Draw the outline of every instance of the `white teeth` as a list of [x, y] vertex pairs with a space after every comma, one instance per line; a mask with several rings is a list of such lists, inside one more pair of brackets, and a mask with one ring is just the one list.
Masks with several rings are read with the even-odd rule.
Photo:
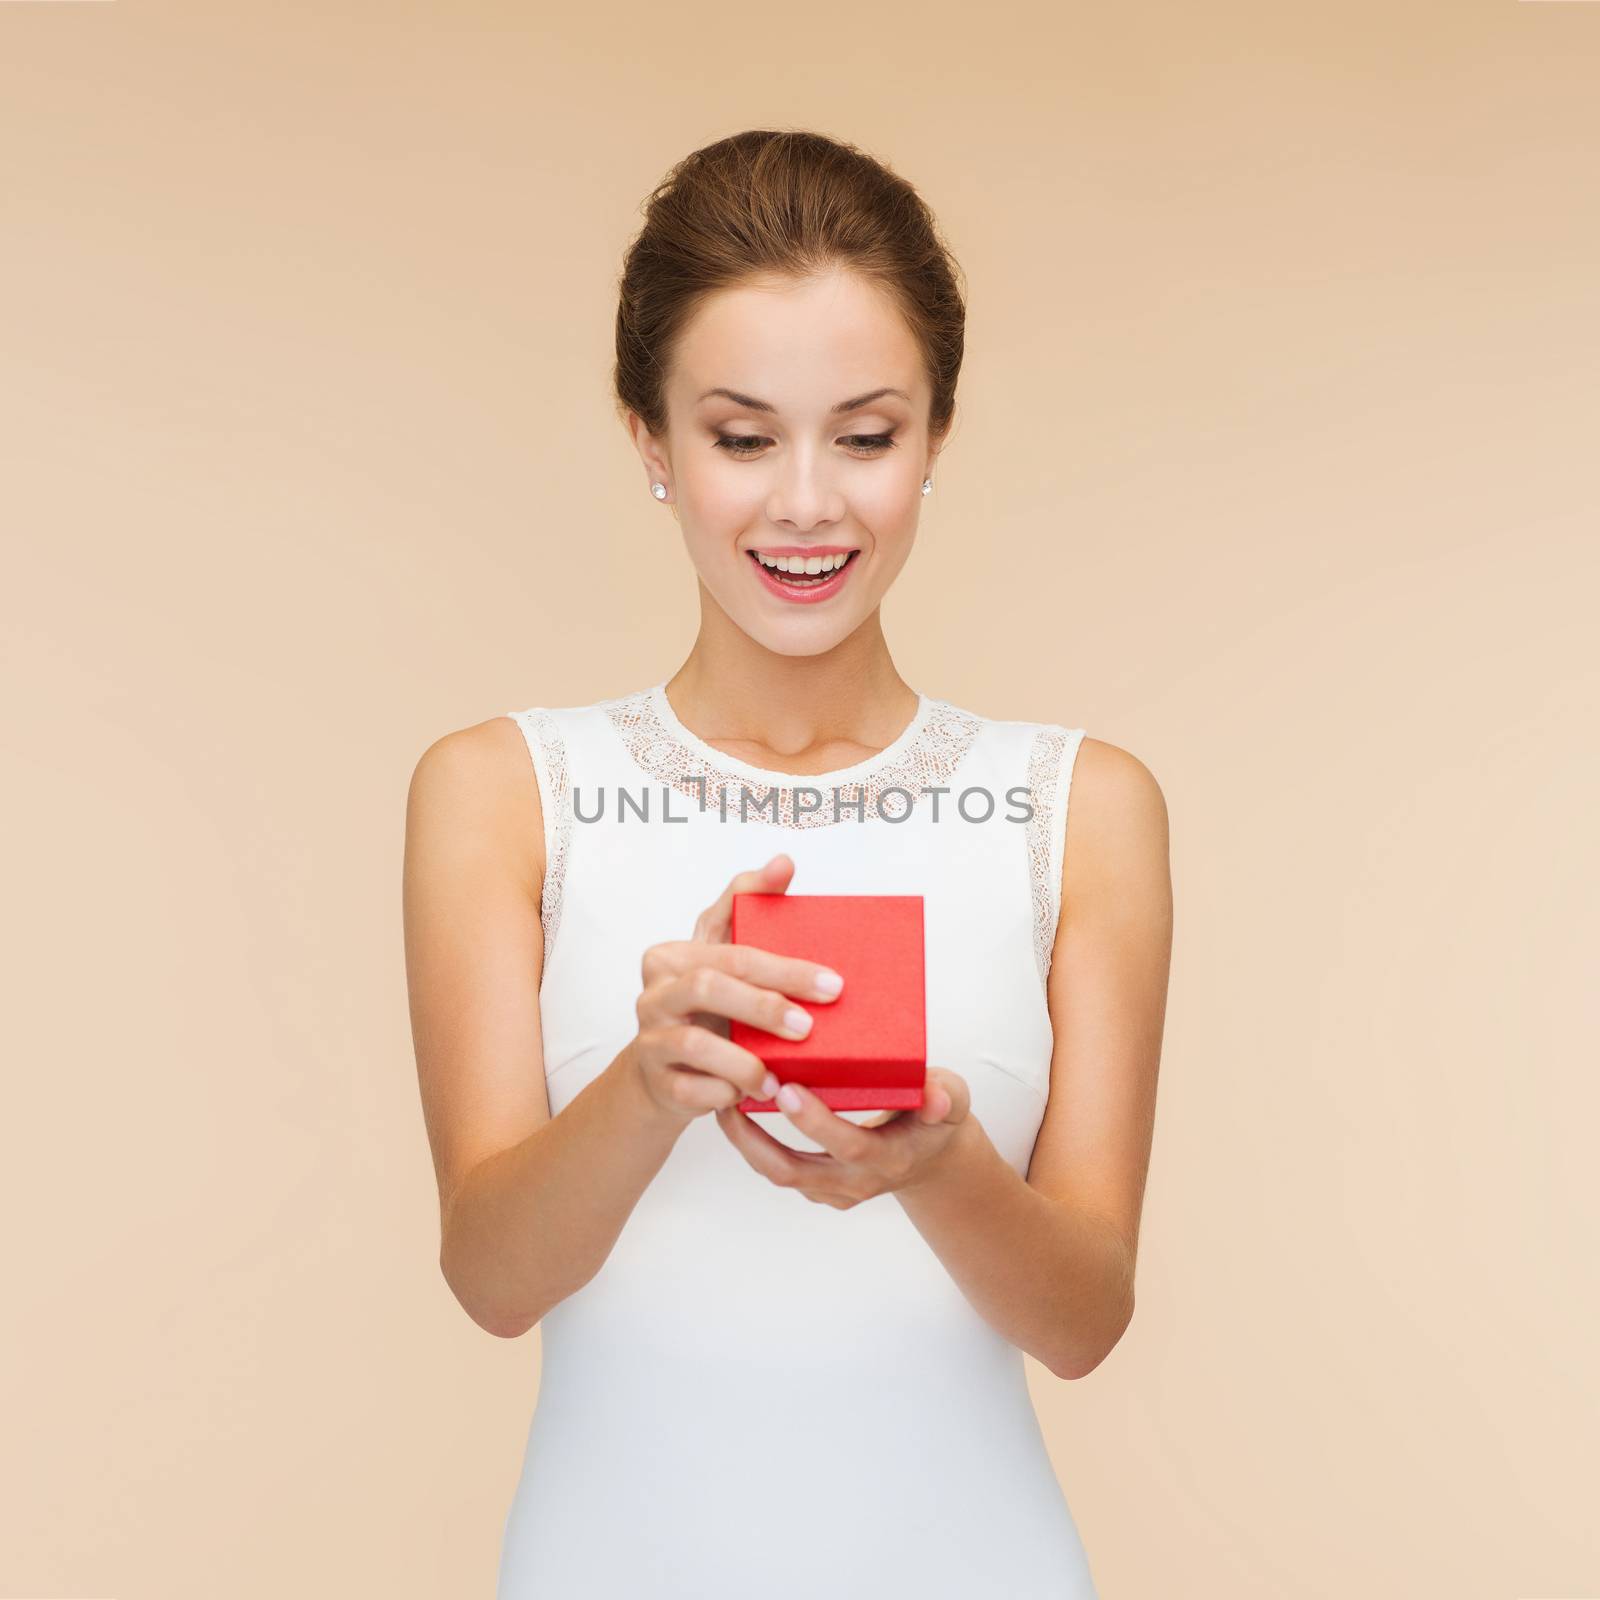
[[822, 556], [770, 556], [760, 551], [755, 551], [756, 557], [765, 566], [772, 569], [798, 575], [817, 575], [831, 572], [843, 566], [853, 552]]

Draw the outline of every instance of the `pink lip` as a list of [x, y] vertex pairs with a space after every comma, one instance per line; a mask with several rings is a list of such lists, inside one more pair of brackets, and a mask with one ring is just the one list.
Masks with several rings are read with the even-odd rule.
[[819, 556], [845, 554], [857, 547], [817, 545], [813, 546], [791, 545], [783, 546], [757, 547], [760, 553], [772, 556]]
[[[760, 579], [770, 592], [791, 603], [807, 604], [822, 601], [837, 593], [848, 579], [859, 556], [853, 558], [821, 582], [802, 588], [795, 588], [782, 582], [757, 560], [754, 553], [750, 553], [751, 563]], [[838, 554], [855, 547], [775, 547], [764, 549], [763, 553], [774, 555], [809, 555]]]

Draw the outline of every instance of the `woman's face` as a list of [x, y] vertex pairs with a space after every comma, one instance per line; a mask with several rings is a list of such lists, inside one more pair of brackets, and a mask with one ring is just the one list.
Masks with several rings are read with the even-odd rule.
[[[855, 275], [837, 272], [811, 281], [782, 280], [721, 291], [705, 302], [682, 336], [667, 390], [668, 438], [655, 441], [634, 421], [635, 437], [653, 480], [666, 482], [692, 562], [710, 599], [743, 631], [776, 654], [819, 654], [847, 637], [874, 612], [910, 553], [923, 497], [920, 489], [937, 452], [926, 427], [931, 396], [918, 349], [894, 302]], [[796, 583], [771, 565], [783, 558], [814, 568], [831, 556], [832, 573]]]

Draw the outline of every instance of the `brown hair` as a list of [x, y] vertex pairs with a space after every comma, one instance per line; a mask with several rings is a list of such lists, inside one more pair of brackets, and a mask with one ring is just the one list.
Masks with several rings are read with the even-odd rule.
[[668, 432], [664, 385], [677, 340], [703, 300], [719, 290], [771, 276], [802, 278], [842, 267], [882, 287], [900, 308], [921, 351], [932, 391], [929, 427], [935, 441], [949, 429], [963, 354], [965, 307], [958, 268], [927, 205], [908, 182], [856, 147], [810, 131], [757, 129], [724, 138], [689, 154], [668, 173], [644, 204], [645, 223], [628, 250], [619, 282], [614, 387], [621, 417], [633, 410], [658, 439]]

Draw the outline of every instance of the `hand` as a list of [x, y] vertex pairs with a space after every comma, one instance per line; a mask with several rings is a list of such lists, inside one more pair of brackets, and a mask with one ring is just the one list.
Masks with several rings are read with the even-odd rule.
[[846, 1210], [873, 1196], [913, 1187], [933, 1177], [970, 1110], [970, 1090], [963, 1077], [946, 1069], [928, 1068], [922, 1107], [884, 1112], [879, 1121], [855, 1124], [838, 1115], [802, 1084], [785, 1084], [781, 1096], [793, 1091], [800, 1097], [799, 1109], [785, 1112], [793, 1125], [823, 1147], [823, 1153], [792, 1149], [757, 1126], [750, 1116], [731, 1107], [715, 1113], [722, 1130], [754, 1169], [778, 1186], [795, 1188], [809, 1200]]
[[[734, 893], [786, 891], [794, 871], [794, 860], [780, 853], [758, 869], [737, 874], [718, 899], [697, 917], [692, 940], [661, 943], [646, 949], [641, 965], [642, 989], [636, 1004], [639, 1031], [616, 1059], [620, 1069], [637, 1073], [654, 1108], [684, 1125], [709, 1111], [732, 1107], [743, 1097], [771, 1095], [779, 1086], [757, 1054], [730, 1042], [727, 1019], [736, 1017], [767, 1032], [793, 1039], [804, 1037], [811, 1027], [810, 1015], [793, 1000], [828, 1001], [840, 992], [820, 990], [816, 979], [829, 970], [816, 962], [728, 942]], [[802, 1027], [790, 1028], [783, 1019], [792, 1009], [801, 1012]]]

